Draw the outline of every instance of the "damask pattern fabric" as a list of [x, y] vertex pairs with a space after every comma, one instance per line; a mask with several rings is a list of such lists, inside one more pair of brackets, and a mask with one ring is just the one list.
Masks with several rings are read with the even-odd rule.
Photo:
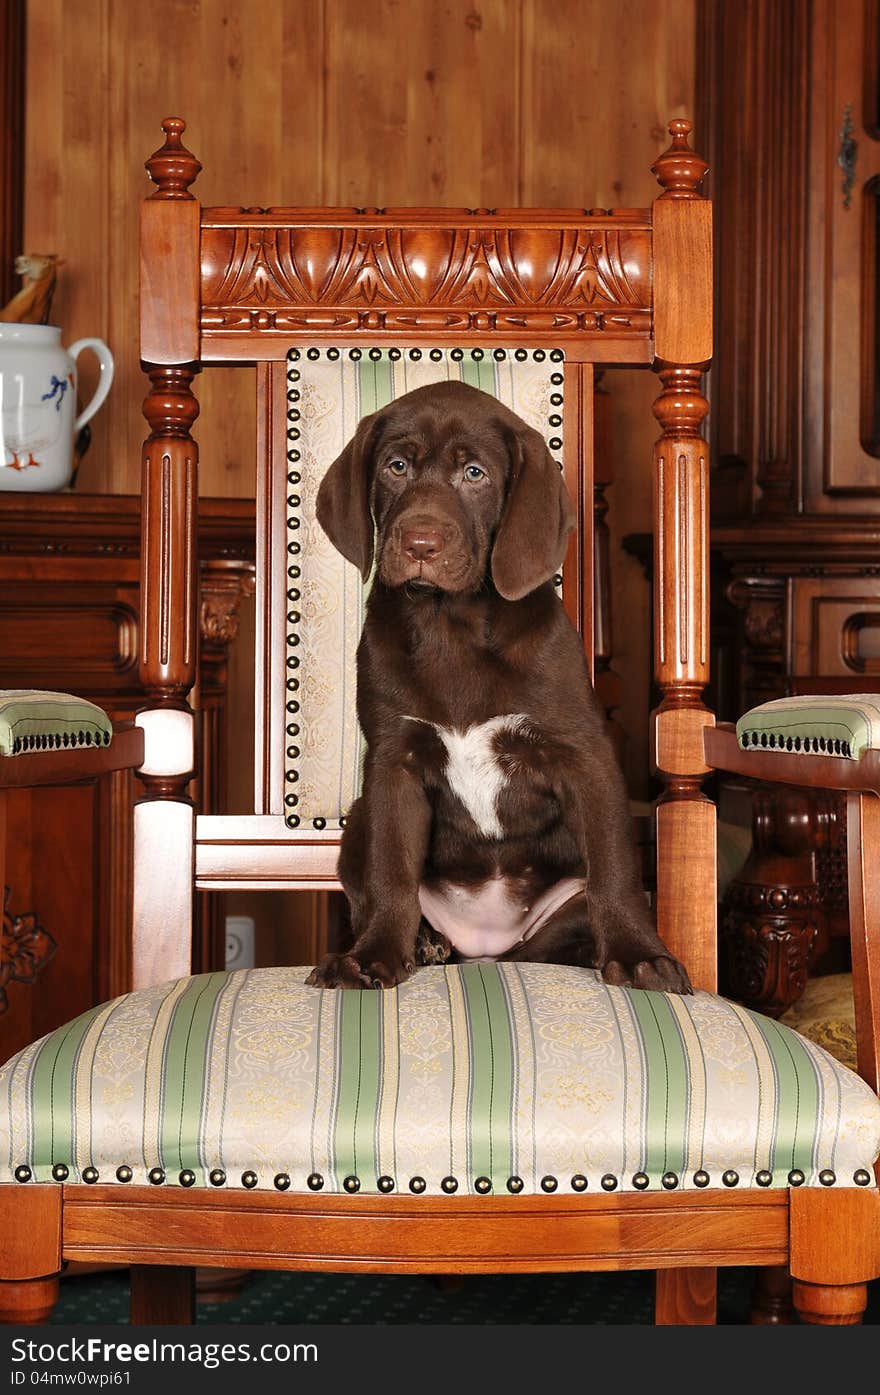
[[864, 750], [880, 748], [880, 701], [877, 694], [849, 694], [845, 695], [799, 696], [774, 700], [755, 707], [741, 717], [736, 725], [738, 743], [745, 749], [762, 748], [805, 754], [840, 756], [858, 760]]
[[857, 1063], [857, 1044], [852, 975], [847, 973], [809, 977], [803, 996], [779, 1020], [822, 1047], [843, 1064], [855, 1070]]
[[112, 738], [112, 723], [107, 714], [93, 703], [69, 694], [48, 691], [15, 689], [0, 691], [0, 756], [13, 756], [25, 752], [44, 749], [64, 749], [85, 746], [106, 746]]
[[0, 1070], [0, 1181], [50, 1182], [53, 1167], [69, 1168], [71, 1180], [130, 1181], [218, 1185], [311, 1190], [376, 1192], [382, 1177], [398, 1189], [442, 1195], [444, 1179], [454, 1178], [459, 1193], [548, 1190], [547, 1177], [563, 1190], [634, 1189], [679, 1188], [798, 1184], [864, 1185], [880, 1148], [880, 1101], [859, 1077], [786, 1027], [705, 992], [684, 997], [608, 986], [593, 969], [510, 963], [425, 968], [396, 990], [320, 991], [304, 986], [305, 969], [280, 968], [197, 975], [125, 996], [94, 1009], [19, 1053]]
[[553, 456], [561, 462], [564, 376], [562, 350], [489, 349], [352, 349], [327, 346], [291, 350], [288, 356], [287, 651], [285, 814], [288, 825], [335, 829], [359, 793], [363, 755], [362, 737], [355, 713], [356, 653], [363, 622], [367, 589], [356, 568], [344, 560], [327, 539], [315, 518], [316, 495], [324, 474], [354, 434], [358, 422], [409, 391], [437, 381], [461, 380], [496, 397], [544, 435]]

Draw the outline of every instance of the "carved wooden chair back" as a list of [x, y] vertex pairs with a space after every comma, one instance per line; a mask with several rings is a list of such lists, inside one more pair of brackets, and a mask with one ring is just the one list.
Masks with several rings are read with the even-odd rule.
[[[165, 143], [146, 164], [157, 189], [143, 204], [141, 255], [141, 357], [153, 383], [144, 409], [152, 431], [144, 450], [142, 679], [155, 700], [139, 720], [146, 734], [145, 797], [137, 811], [136, 843], [143, 866], [164, 866], [165, 895], [137, 897], [134, 958], [136, 987], [190, 969], [190, 887], [334, 888], [340, 820], [357, 781], [357, 734], [353, 708], [353, 656], [361, 604], [360, 587], [313, 523], [316, 482], [363, 412], [423, 381], [455, 375], [500, 395], [544, 433], [576, 503], [578, 520], [562, 571], [561, 596], [592, 660], [594, 375], [598, 368], [642, 364], [659, 370], [662, 388], [655, 410], [663, 432], [656, 451], [658, 681], [664, 697], [654, 721], [656, 762], [670, 797], [660, 810], [658, 912], [662, 934], [702, 987], [715, 987], [714, 808], [701, 797], [703, 725], [712, 719], [698, 700], [707, 678], [707, 480], [700, 376], [712, 353], [710, 207], [696, 192], [706, 166], [688, 147], [688, 121], [671, 123], [672, 144], [653, 166], [663, 190], [650, 210], [202, 209], [189, 190], [201, 166], [182, 144], [183, 122], [168, 119]], [[256, 733], [254, 815], [194, 817], [185, 797], [193, 750], [186, 696], [194, 681], [193, 530], [197, 501], [194, 375], [216, 363], [248, 365], [255, 371], [258, 406]], [[334, 659], [317, 677], [329, 647]]]
[[[663, 699], [652, 718], [653, 760], [664, 790], [656, 815], [658, 930], [701, 989], [715, 989], [715, 809], [701, 792], [710, 715], [700, 698], [708, 678], [708, 477], [701, 378], [712, 348], [710, 207], [697, 192], [706, 165], [688, 146], [689, 122], [673, 121], [671, 145], [653, 165], [663, 191], [649, 210], [202, 209], [189, 190], [201, 167], [182, 143], [183, 122], [166, 120], [164, 145], [147, 162], [156, 190], [143, 204], [141, 255], [142, 360], [151, 380], [143, 463], [142, 679], [150, 700], [140, 716], [144, 797], [135, 810], [134, 986], [145, 991], [97, 1009], [6, 1063], [0, 1115], [0, 1316], [46, 1315], [67, 1259], [132, 1264], [133, 1315], [161, 1322], [189, 1315], [195, 1264], [413, 1272], [657, 1268], [658, 1322], [713, 1321], [715, 1264], [791, 1265], [800, 1310], [814, 1322], [854, 1322], [865, 1305], [865, 1280], [880, 1272], [878, 1198], [868, 1168], [880, 1146], [880, 1103], [864, 1084], [788, 1033], [706, 993], [695, 1000], [602, 987], [588, 971], [541, 964], [515, 983], [502, 964], [427, 970], [391, 994], [320, 992], [297, 981], [207, 974], [189, 978], [194, 890], [335, 888], [340, 818], [358, 766], [336, 717], [327, 726], [350, 772], [333, 805], [313, 769], [323, 746], [307, 744], [322, 713], [307, 685], [334, 686], [313, 631], [341, 609], [343, 648], [356, 631], [361, 597], [329, 581], [311, 508], [317, 475], [351, 433], [361, 410], [429, 375], [470, 378], [531, 416], [560, 460], [580, 521], [563, 565], [562, 599], [591, 651], [594, 374], [599, 367], [650, 365], [660, 375], [653, 471], [655, 550], [654, 672]], [[186, 794], [196, 755], [188, 698], [195, 676], [196, 372], [218, 362], [247, 366], [256, 374], [258, 563], [257, 722], [254, 813], [197, 818]], [[577, 1051], [558, 1097], [548, 1090], [534, 1042], [557, 1039], [563, 1001], [572, 1015], [565, 1030], [578, 1041], [588, 1011], [620, 1014], [608, 1099], [624, 1101], [606, 1130], [584, 1116], [568, 1153], [558, 1110], [578, 1103], [595, 1059]], [[414, 1074], [420, 1027], [443, 1019], [457, 1067], [441, 1066], [436, 1034], [425, 1048], [444, 1085], [428, 1091]], [[471, 1050], [478, 1014], [484, 1041], [506, 1042], [506, 1106], [475, 1083], [494, 1053]], [[286, 1024], [283, 1094], [272, 1094], [279, 1019]], [[428, 1138], [419, 1108], [428, 1095], [438, 1109]], [[749, 1076], [748, 1090], [731, 1106], [731, 1077]], [[728, 1158], [748, 1128], [752, 1133], [735, 1171]], [[670, 1106], [675, 1109], [674, 1171], [669, 1161]], [[732, 1034], [740, 1042], [736, 1070], [728, 1069]], [[474, 1164], [489, 1137], [487, 1172]], [[430, 1185], [419, 1167], [432, 1146]], [[306, 1098], [316, 1110], [290, 1122]], [[629, 1089], [631, 1064], [645, 1084]]]

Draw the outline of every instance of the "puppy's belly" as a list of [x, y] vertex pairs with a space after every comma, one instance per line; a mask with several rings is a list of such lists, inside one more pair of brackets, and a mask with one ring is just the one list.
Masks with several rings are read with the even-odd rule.
[[489, 961], [495, 960], [521, 942], [533, 937], [558, 909], [573, 897], [587, 889], [584, 878], [565, 878], [548, 888], [527, 905], [513, 895], [508, 880], [499, 874], [477, 887], [468, 887], [445, 882], [435, 886], [420, 885], [419, 898], [422, 913], [435, 930], [445, 935], [463, 959]]

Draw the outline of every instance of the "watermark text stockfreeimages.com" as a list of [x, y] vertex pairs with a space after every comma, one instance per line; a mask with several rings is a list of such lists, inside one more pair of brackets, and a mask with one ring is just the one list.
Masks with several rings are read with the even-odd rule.
[[[56, 1341], [14, 1338], [10, 1344], [11, 1385], [34, 1383], [32, 1376], [38, 1368], [67, 1364], [87, 1367], [97, 1365], [121, 1368], [111, 1371], [95, 1372], [81, 1371], [76, 1373], [76, 1384], [125, 1384], [126, 1369], [134, 1365], [156, 1364], [195, 1365], [211, 1371], [225, 1365], [271, 1363], [318, 1363], [317, 1343], [252, 1342], [202, 1342], [167, 1341], [156, 1337], [140, 1341], [109, 1341], [100, 1337], [73, 1338]], [[106, 1381], [83, 1379], [90, 1374], [111, 1377]]]

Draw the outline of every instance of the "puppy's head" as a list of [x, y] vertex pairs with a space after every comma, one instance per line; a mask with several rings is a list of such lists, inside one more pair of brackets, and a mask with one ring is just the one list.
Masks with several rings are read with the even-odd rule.
[[539, 434], [490, 395], [459, 382], [440, 382], [417, 389], [360, 422], [354, 436], [323, 478], [317, 497], [317, 519], [335, 547], [368, 578], [376, 554], [378, 576], [389, 587], [412, 585], [449, 593], [479, 591], [488, 575], [503, 598], [517, 600], [558, 572], [575, 515], [558, 469]]

